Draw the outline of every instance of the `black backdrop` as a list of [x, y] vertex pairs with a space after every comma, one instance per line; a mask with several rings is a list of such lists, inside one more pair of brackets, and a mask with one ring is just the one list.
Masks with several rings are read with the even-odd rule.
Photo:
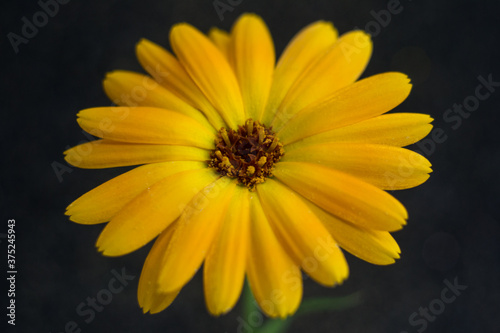
[[[1, 12], [1, 140], [2, 150], [0, 239], [2, 276], [6, 276], [7, 220], [16, 219], [16, 327], [18, 332], [72, 332], [72, 320], [84, 332], [252, 332], [253, 326], [241, 327], [240, 304], [229, 314], [218, 318], [211, 317], [205, 310], [200, 273], [188, 284], [171, 307], [157, 315], [143, 315], [136, 301], [137, 281], [149, 246], [125, 257], [107, 258], [97, 253], [93, 244], [103, 226], [83, 226], [72, 223], [63, 215], [65, 206], [80, 195], [125, 169], [95, 170], [64, 169], [58, 178], [53, 166], [64, 165], [62, 151], [86, 139], [75, 122], [77, 110], [89, 107], [111, 105], [102, 90], [101, 81], [105, 73], [114, 69], [141, 70], [134, 56], [134, 45], [142, 36], [167, 47], [169, 26], [185, 20], [206, 32], [212, 25], [227, 29], [242, 12], [255, 12], [262, 16], [270, 27], [279, 54], [292, 36], [306, 24], [319, 19], [332, 20], [341, 34], [356, 27], [369, 30], [373, 34], [374, 54], [364, 76], [391, 70], [403, 71], [413, 79], [414, 87], [410, 97], [397, 110], [432, 114], [437, 132], [419, 148], [432, 161], [434, 172], [429, 181], [417, 188], [393, 193], [409, 209], [409, 224], [394, 236], [402, 248], [402, 258], [389, 267], [374, 266], [348, 255], [351, 275], [344, 285], [331, 289], [321, 287], [307, 279], [304, 298], [316, 296], [343, 296], [359, 290], [363, 291], [364, 301], [358, 307], [340, 312], [321, 312], [296, 319], [290, 329], [295, 332], [418, 332], [499, 332], [500, 227], [497, 206], [499, 195], [498, 113], [500, 87], [481, 100], [474, 97], [481, 78], [500, 81], [498, 37], [500, 31], [497, 17], [500, 9], [497, 1], [458, 1], [401, 0], [396, 14], [377, 19], [378, 14], [396, 1], [307, 1], [219, 0], [232, 5], [220, 18], [212, 0], [164, 1], [76, 1], [60, 0], [59, 8], [44, 23], [41, 4], [34, 1], [3, 2]], [[108, 287], [109, 280], [123, 269], [130, 278], [123, 289], [90, 320], [90, 314], [81, 317], [76, 311], [78, 306]], [[440, 310], [445, 280], [468, 287]], [[14, 34], [21, 36], [25, 18], [32, 22], [34, 14], [40, 26], [36, 31], [24, 31], [30, 36], [21, 42], [10, 42]], [[447, 110], [465, 102], [472, 111], [452, 120], [445, 117]], [[409, 321], [413, 313], [430, 306], [439, 314], [434, 317], [417, 316], [418, 325]], [[7, 289], [2, 290], [2, 326], [6, 321]]]

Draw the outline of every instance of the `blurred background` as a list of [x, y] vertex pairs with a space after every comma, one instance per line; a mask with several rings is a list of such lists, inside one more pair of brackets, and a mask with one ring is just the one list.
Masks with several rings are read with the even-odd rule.
[[[400, 71], [409, 75], [414, 84], [412, 94], [396, 111], [427, 113], [434, 117], [434, 133], [415, 148], [432, 162], [434, 172], [425, 184], [417, 188], [391, 193], [407, 206], [410, 218], [406, 227], [394, 235], [402, 250], [402, 258], [389, 267], [375, 266], [346, 254], [351, 271], [349, 279], [340, 287], [324, 288], [309, 279], [305, 280], [304, 300], [317, 296], [339, 297], [362, 291], [361, 305], [342, 311], [323, 311], [295, 318], [288, 332], [500, 332], [500, 278], [499, 171], [498, 135], [500, 90], [499, 1], [459, 1], [403, 0], [377, 1], [193, 0], [93, 1], [59, 0], [56, 7], [46, 7], [50, 0], [34, 1], [7, 1], [2, 3], [0, 51], [1, 61], [1, 141], [2, 150], [0, 240], [2, 276], [6, 276], [7, 219], [16, 219], [16, 327], [19, 332], [253, 332], [260, 326], [259, 318], [241, 318], [241, 302], [228, 314], [218, 318], [211, 317], [205, 308], [200, 271], [168, 309], [156, 315], [143, 315], [136, 301], [137, 282], [150, 245], [125, 257], [111, 258], [98, 254], [94, 245], [102, 226], [82, 226], [70, 222], [64, 214], [65, 207], [82, 194], [128, 169], [83, 170], [70, 167], [63, 160], [62, 151], [87, 139], [76, 123], [76, 113], [83, 108], [112, 105], [103, 92], [101, 82], [106, 72], [117, 69], [142, 71], [135, 57], [135, 44], [144, 37], [168, 48], [168, 29], [177, 22], [189, 22], [206, 33], [212, 25], [228, 30], [240, 13], [254, 12], [262, 16], [270, 28], [279, 55], [293, 35], [305, 25], [320, 19], [332, 21], [341, 34], [355, 28], [366, 30], [373, 35], [374, 53], [363, 77], [386, 71]], [[125, 274], [122, 291], [110, 295], [108, 283], [117, 275]], [[107, 303], [92, 310], [88, 300], [98, 296]], [[6, 288], [0, 292], [4, 311], [7, 305]], [[26, 21], [38, 23], [35, 29], [25, 28]], [[454, 284], [456, 293], [442, 292]], [[8, 320], [2, 311], [1, 326]]]

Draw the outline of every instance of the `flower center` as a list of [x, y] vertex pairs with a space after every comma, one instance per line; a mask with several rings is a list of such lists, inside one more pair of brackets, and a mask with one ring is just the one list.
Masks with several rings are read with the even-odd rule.
[[284, 154], [283, 145], [271, 130], [258, 122], [248, 119], [244, 126], [239, 126], [237, 131], [231, 129], [221, 128], [215, 140], [216, 148], [210, 155], [211, 159], [208, 162], [209, 167], [215, 168], [221, 175], [237, 179], [239, 183], [244, 185], [252, 191], [256, 184], [265, 182], [265, 178], [273, 175], [274, 164], [279, 161]]

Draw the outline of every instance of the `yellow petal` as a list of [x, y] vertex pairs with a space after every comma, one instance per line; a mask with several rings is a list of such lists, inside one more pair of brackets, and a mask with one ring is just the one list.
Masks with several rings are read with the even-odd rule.
[[391, 72], [377, 75], [361, 80], [340, 90], [323, 101], [309, 106], [293, 117], [282, 129], [279, 133], [279, 137], [284, 144], [288, 144], [309, 136], [356, 123], [382, 114], [394, 108], [406, 99], [411, 89], [411, 85], [407, 76], [401, 73]]
[[136, 46], [136, 53], [140, 63], [143, 67], [157, 82], [192, 106], [200, 110], [204, 113], [211, 124], [217, 129], [225, 126], [223, 119], [192, 80], [176, 58], [168, 51], [156, 44], [143, 38]]
[[338, 128], [305, 138], [301, 140], [286, 146], [286, 151], [312, 144], [317, 144], [333, 142], [353, 142], [380, 144], [403, 147], [414, 143], [425, 137], [432, 129], [431, 121], [433, 120], [429, 115], [413, 113], [391, 113], [368, 119], [351, 125]]
[[302, 295], [302, 276], [299, 268], [288, 255], [276, 237], [265, 215], [258, 196], [252, 196], [250, 203], [250, 212], [251, 216], [250, 231], [250, 243], [247, 264], [247, 273], [252, 292], [262, 311], [270, 317], [279, 317], [284, 318], [294, 313], [297, 309], [300, 303]]
[[222, 30], [215, 27], [213, 27], [209, 30], [208, 35], [209, 39], [212, 41], [219, 50], [225, 57], [225, 58], [229, 60], [229, 50], [230, 36], [228, 32]]
[[247, 117], [260, 121], [268, 97], [273, 75], [275, 60], [274, 45], [270, 34], [264, 22], [259, 16], [252, 14], [244, 14], [238, 20], [233, 27], [229, 54], [240, 86]]
[[272, 179], [268, 179], [266, 182], [257, 186], [257, 191], [265, 213], [273, 229], [287, 251], [309, 276], [321, 284], [329, 286], [340, 283], [348, 276], [348, 267], [343, 254], [322, 223], [307, 206], [303, 199], [291, 189]]
[[370, 58], [372, 50], [372, 44], [369, 35], [361, 31], [353, 31], [341, 36], [331, 49], [314, 62], [295, 82], [291, 88], [280, 106], [272, 127], [278, 130], [292, 117], [305, 107], [312, 103], [321, 101], [334, 93], [338, 90], [355, 82], [363, 72]]
[[195, 28], [185, 23], [181, 23], [174, 26], [171, 31], [170, 36], [170, 42], [179, 60], [189, 75], [223, 118], [230, 128], [237, 129], [237, 125], [243, 124], [245, 120], [245, 116], [241, 94], [236, 77], [228, 62], [221, 53], [209, 39]]
[[219, 231], [236, 188], [236, 182], [226, 177], [222, 177], [202, 191], [197, 194], [188, 205], [177, 223], [177, 227], [166, 253], [164, 262], [160, 269], [160, 283], [159, 290], [163, 292], [173, 292], [187, 283], [194, 275], [206, 256], [208, 251]]
[[92, 169], [118, 167], [170, 161], [206, 161], [210, 159], [210, 151], [203, 149], [188, 146], [166, 145], [156, 145], [128, 143], [105, 140], [95, 140], [74, 147], [64, 152], [66, 161], [72, 165], [81, 168], [87, 168]]
[[99, 250], [108, 256], [117, 256], [129, 253], [145, 245], [170, 225], [176, 218], [180, 216], [186, 206], [194, 196], [205, 187], [216, 180], [218, 176], [212, 169], [204, 169], [187, 171], [175, 174], [165, 178], [144, 191], [131, 201], [111, 219], [100, 235], [96, 244]]
[[274, 174], [281, 181], [306, 198], [335, 216], [365, 228], [389, 231], [399, 230], [406, 223], [407, 213], [403, 205], [390, 195], [374, 186], [342, 172], [319, 165], [300, 162], [278, 162]]
[[383, 189], [391, 190], [411, 188], [419, 185], [426, 181], [432, 171], [430, 162], [422, 156], [412, 151], [402, 148], [382, 145], [353, 143], [326, 143], [305, 146], [286, 152], [282, 162], [307, 162], [320, 164], [343, 172]]
[[315, 205], [309, 202], [309, 207], [320, 219], [331, 234], [334, 240], [345, 250], [365, 261], [379, 265], [386, 265], [394, 263], [399, 256], [400, 250], [398, 245], [389, 232], [368, 229], [357, 226], [337, 218]]
[[66, 215], [70, 215], [70, 220], [82, 224], [96, 224], [109, 221], [114, 216], [134, 198], [142, 192], [164, 178], [180, 172], [206, 168], [206, 162], [172, 162], [158, 163], [141, 166], [114, 178], [88, 192], [76, 200], [67, 207]]
[[214, 136], [213, 127], [204, 126], [193, 119], [179, 113], [172, 111], [158, 108], [148, 107], [97, 107], [83, 110], [79, 112], [77, 121], [82, 128], [89, 133], [98, 137], [115, 141], [134, 143], [159, 144], [168, 144], [190, 146], [208, 149], [214, 149]]
[[126, 71], [115, 71], [107, 74], [103, 83], [105, 91], [110, 99], [116, 104], [122, 106], [147, 106], [163, 108], [178, 112], [191, 118], [206, 126], [209, 124], [207, 120], [203, 114], [178, 97], [168, 90], [159, 85], [155, 80], [147, 76], [132, 72]]
[[181, 290], [170, 293], [161, 293], [157, 291], [159, 268], [162, 263], [164, 254], [172, 236], [174, 230], [174, 226], [170, 226], [169, 228], [160, 234], [150, 251], [145, 261], [140, 278], [138, 286], [138, 302], [144, 313], [150, 312], [151, 314], [160, 312], [171, 304]]
[[250, 214], [249, 211], [249, 200], [250, 193], [246, 187], [241, 186], [237, 186], [227, 210], [219, 232], [215, 238], [208, 252], [204, 265], [204, 288], [207, 307], [210, 313], [214, 315], [220, 315], [225, 313], [233, 308], [241, 293], [245, 275], [246, 261], [249, 239], [248, 234]]
[[273, 119], [276, 111], [291, 86], [302, 72], [306, 70], [313, 60], [328, 49], [337, 39], [338, 34], [336, 30], [330, 22], [318, 21], [307, 26], [297, 33], [288, 45], [280, 57], [275, 70], [270, 94], [266, 110], [263, 116], [263, 122], [269, 125]]

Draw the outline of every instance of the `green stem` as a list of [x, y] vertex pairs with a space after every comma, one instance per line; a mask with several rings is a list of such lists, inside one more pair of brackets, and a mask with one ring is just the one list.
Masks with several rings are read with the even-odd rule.
[[244, 320], [248, 320], [248, 319], [252, 312], [257, 311], [259, 311], [252, 293], [248, 280], [246, 279], [244, 284], [243, 291], [243, 316]]

